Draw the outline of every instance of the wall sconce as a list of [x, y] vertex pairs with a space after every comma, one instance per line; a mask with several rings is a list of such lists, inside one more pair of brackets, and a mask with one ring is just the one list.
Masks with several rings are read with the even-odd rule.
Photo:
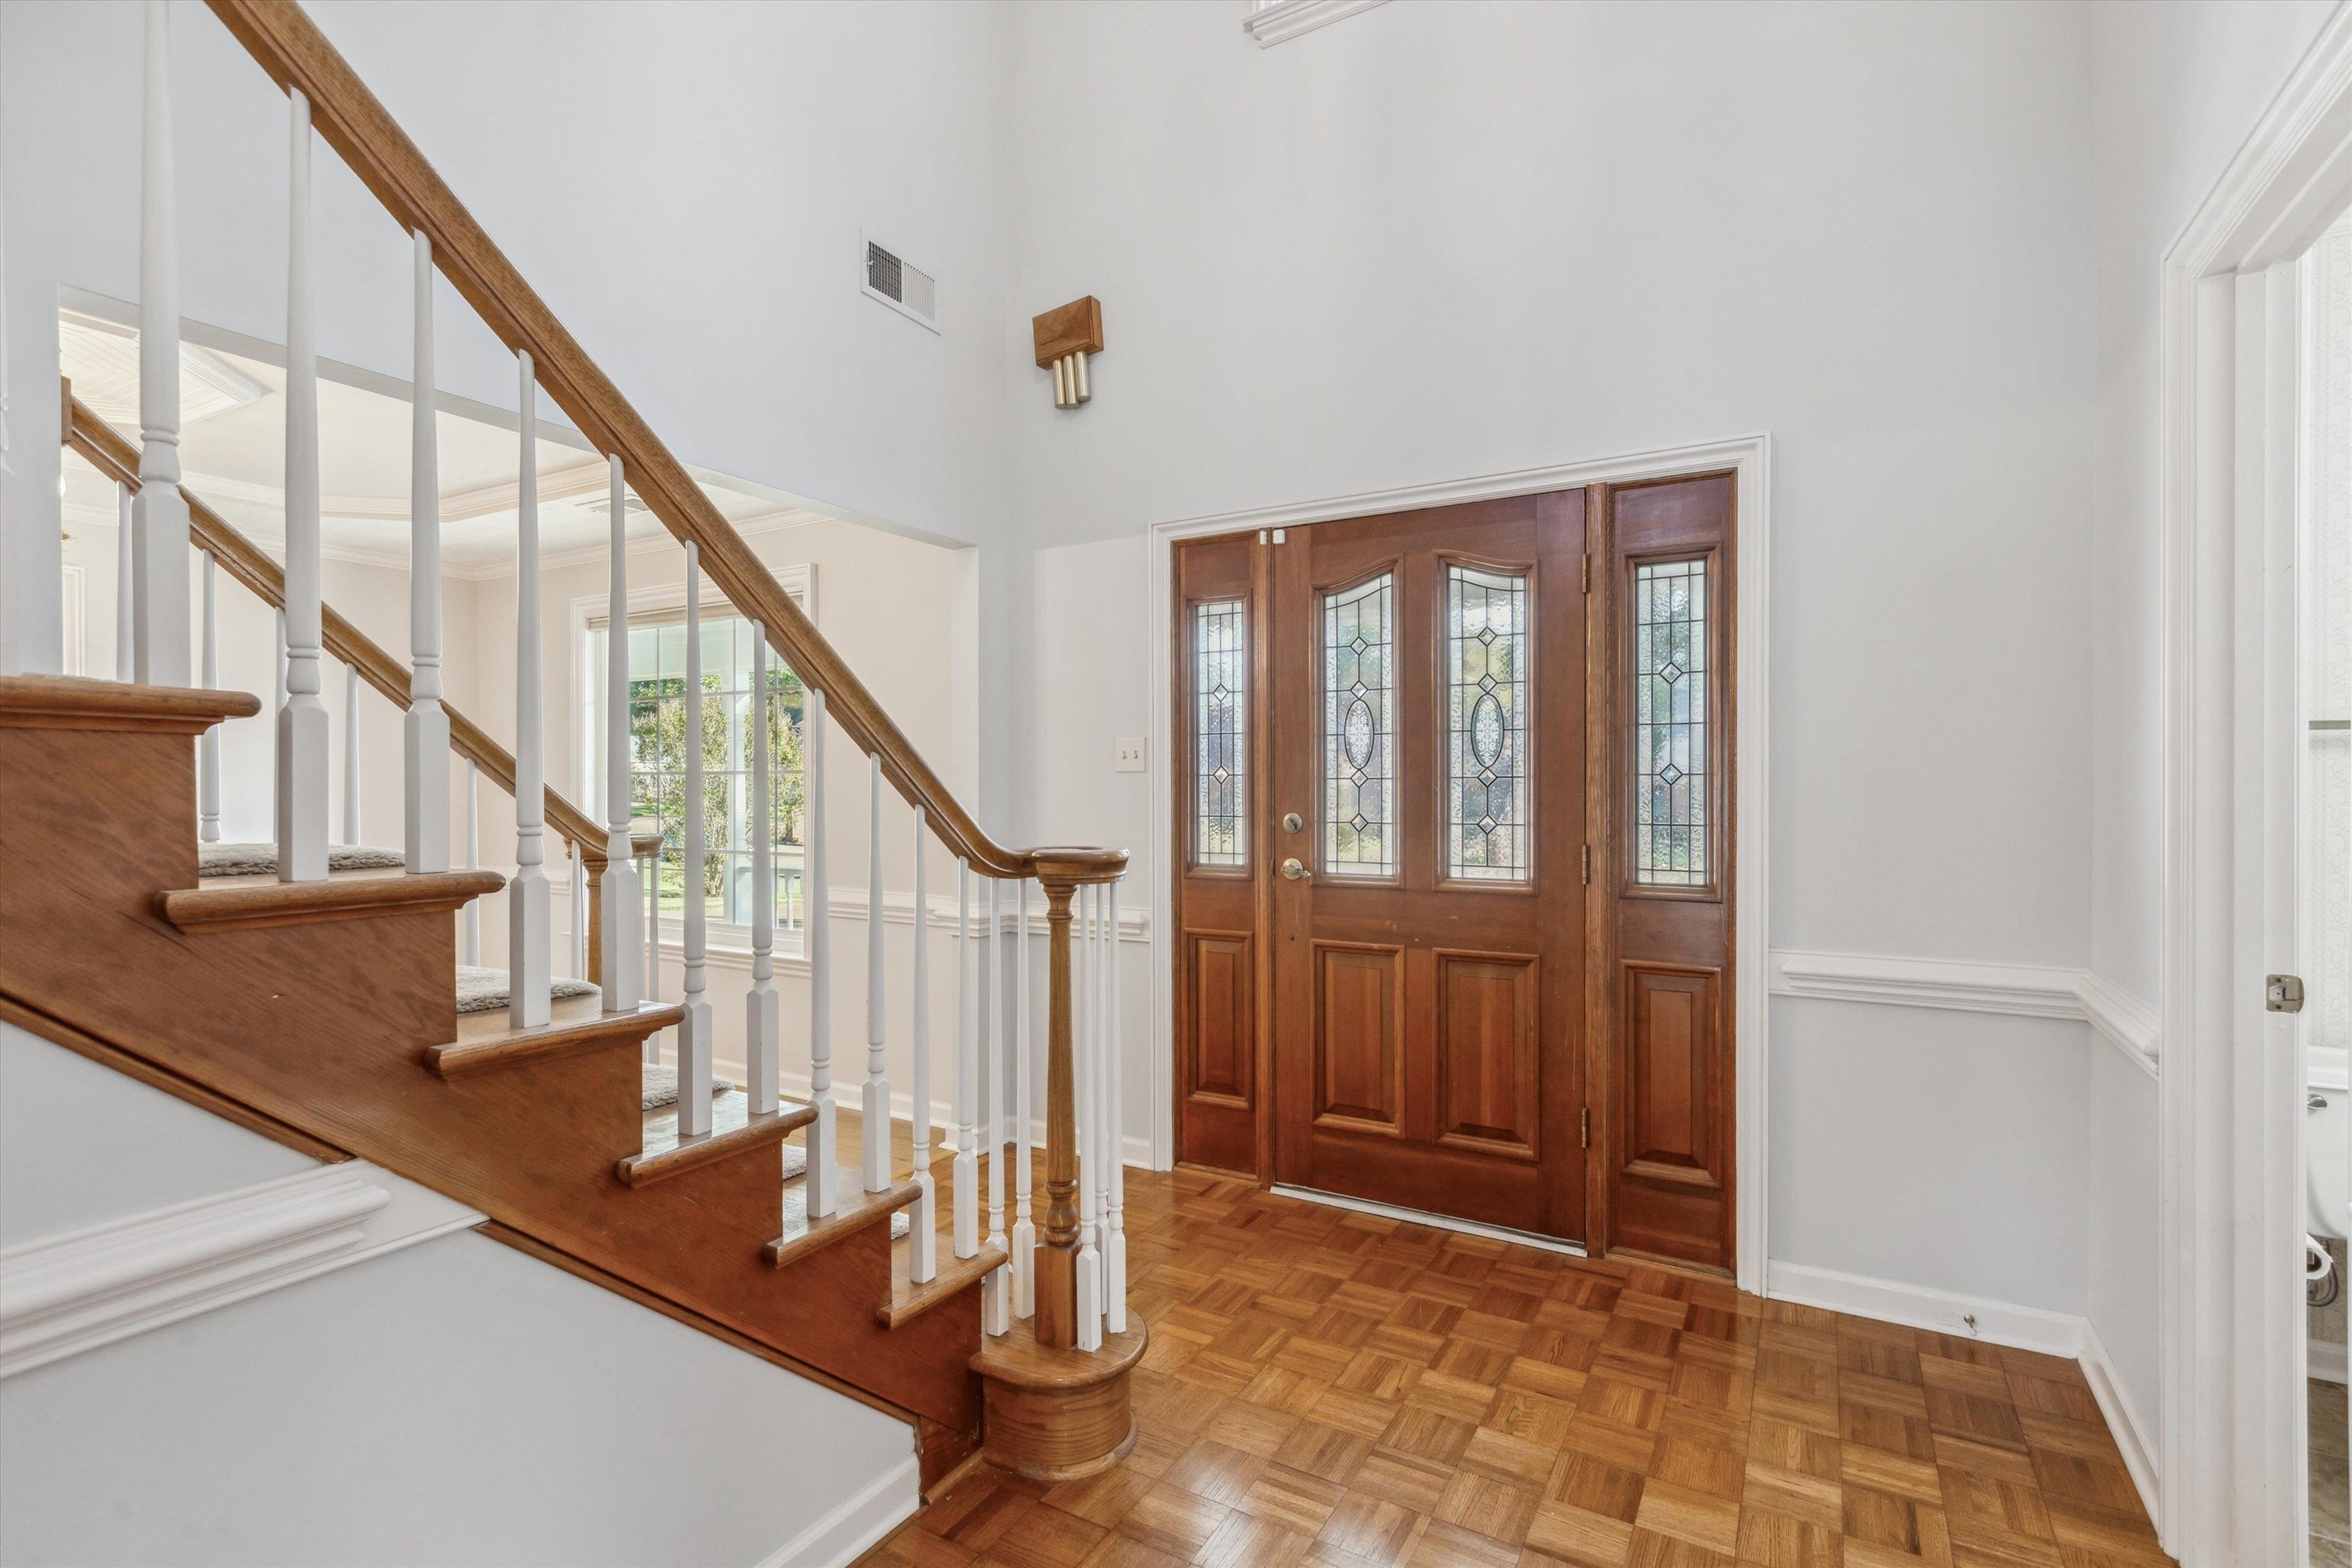
[[1055, 408], [1076, 408], [1091, 398], [1087, 366], [1088, 355], [1101, 352], [1104, 346], [1100, 304], [1095, 297], [1087, 296], [1033, 318], [1033, 333], [1037, 366], [1052, 368]]

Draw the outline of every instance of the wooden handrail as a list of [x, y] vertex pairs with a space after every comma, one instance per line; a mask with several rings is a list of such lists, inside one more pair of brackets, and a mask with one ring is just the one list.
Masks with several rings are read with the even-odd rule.
[[[261, 549], [221, 518], [200, 498], [183, 485], [194, 542], [265, 603], [282, 608], [285, 590], [283, 569]], [[108, 479], [138, 491], [139, 447], [70, 394], [69, 385], [64, 392], [63, 440]], [[408, 669], [331, 606], [322, 606], [325, 648], [336, 658], [358, 669], [363, 679], [405, 711], [410, 704]], [[473, 721], [445, 701], [452, 748], [511, 795], [515, 782], [514, 756]], [[554, 832], [575, 847], [592, 871], [601, 871], [605, 860], [605, 830], [551, 786], [545, 790], [545, 817]]]
[[1041, 875], [1041, 860], [1082, 881], [1113, 880], [1126, 867], [1125, 851], [1107, 849], [1018, 850], [1000, 845], [982, 829], [846, 664], [600, 368], [590, 359], [306, 13], [291, 0], [208, 0], [212, 10], [280, 89], [305, 94], [314, 127], [404, 229], [427, 237], [436, 266], [509, 351], [530, 353], [538, 384], [598, 451], [620, 457], [628, 484], [677, 539], [698, 546], [702, 568], [739, 610], [762, 622], [770, 642], [804, 682], [824, 693], [827, 711], [867, 753], [877, 755], [893, 787], [925, 816], [942, 841], [981, 872], [1003, 879]]

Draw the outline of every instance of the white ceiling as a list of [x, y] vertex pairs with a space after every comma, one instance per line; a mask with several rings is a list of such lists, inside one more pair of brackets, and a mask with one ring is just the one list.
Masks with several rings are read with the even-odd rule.
[[[284, 370], [235, 353], [187, 345], [182, 352], [183, 482], [231, 524], [275, 552], [283, 546]], [[405, 569], [408, 561], [411, 404], [403, 398], [322, 378], [319, 385], [322, 552]], [[511, 570], [515, 549], [520, 441], [515, 430], [443, 410], [436, 416], [443, 561], [452, 575], [488, 576]], [[610, 542], [604, 462], [572, 445], [537, 440], [541, 553], [605, 550]], [[61, 368], [80, 399], [135, 444], [138, 437], [136, 332], [121, 326], [68, 312], [60, 321]], [[65, 510], [68, 524], [112, 526], [118, 509], [112, 485], [70, 453], [65, 463]], [[761, 495], [705, 480], [703, 489], [730, 521], [764, 531], [817, 520]], [[661, 538], [667, 530], [632, 500], [626, 534], [633, 541]]]

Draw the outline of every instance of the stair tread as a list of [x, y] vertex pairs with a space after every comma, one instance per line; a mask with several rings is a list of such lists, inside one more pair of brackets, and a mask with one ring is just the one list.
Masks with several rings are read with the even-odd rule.
[[156, 896], [156, 910], [165, 920], [185, 931], [278, 925], [452, 911], [478, 897], [502, 889], [505, 880], [494, 871], [470, 870], [411, 875], [395, 868], [333, 875], [323, 880], [288, 883], [268, 876], [206, 879], [196, 888], [168, 889]]
[[877, 1194], [861, 1191], [849, 1173], [845, 1172], [844, 1194], [835, 1213], [813, 1223], [808, 1216], [805, 1181], [793, 1181], [784, 1184], [782, 1204], [783, 1233], [764, 1248], [768, 1263], [779, 1268], [877, 1221], [888, 1220], [893, 1237], [903, 1234], [901, 1211], [919, 1196], [919, 1185], [909, 1177]]
[[815, 1119], [814, 1108], [786, 1103], [775, 1110], [753, 1115], [749, 1096], [740, 1089], [730, 1089], [711, 1100], [711, 1130], [705, 1133], [680, 1136], [677, 1103], [644, 1115], [644, 1143], [640, 1152], [619, 1161], [615, 1169], [623, 1181], [635, 1187], [754, 1149], [779, 1144], [792, 1131]]
[[971, 1369], [994, 1381], [1031, 1389], [1074, 1389], [1103, 1383], [1131, 1369], [1140, 1359], [1147, 1345], [1148, 1331], [1140, 1320], [1130, 1316], [1130, 1327], [1118, 1333], [1105, 1332], [1101, 1348], [1093, 1352], [1042, 1344], [1036, 1338], [1035, 1319], [1015, 1319], [1005, 1335], [982, 1338], [981, 1348], [971, 1359]]
[[549, 1024], [527, 1029], [514, 1028], [505, 1010], [458, 1015], [454, 1042], [426, 1048], [425, 1065], [446, 1078], [607, 1046], [640, 1042], [646, 1035], [678, 1023], [684, 1013], [680, 1005], [646, 1003], [632, 1013], [605, 1015], [599, 996], [588, 995], [553, 1001]]
[[894, 1249], [891, 1300], [876, 1311], [877, 1319], [890, 1328], [898, 1328], [963, 1289], [977, 1284], [995, 1268], [1010, 1261], [1007, 1248], [983, 1244], [972, 1258], [956, 1258], [943, 1238], [933, 1279], [919, 1285], [912, 1280], [912, 1247]]

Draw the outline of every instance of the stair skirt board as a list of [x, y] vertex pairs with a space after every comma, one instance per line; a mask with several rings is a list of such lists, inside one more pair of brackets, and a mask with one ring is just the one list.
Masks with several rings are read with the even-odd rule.
[[[200, 879], [247, 875], [275, 875], [278, 870], [277, 847], [274, 843], [215, 842], [198, 845], [198, 875]], [[403, 851], [357, 846], [333, 845], [328, 850], [329, 872], [371, 869], [398, 869], [405, 866]]]
[[[457, 1012], [461, 1015], [491, 1011], [509, 1005], [509, 974], [505, 970], [459, 964], [456, 968]], [[597, 995], [599, 987], [583, 980], [558, 976], [551, 982], [551, 1000]]]
[[[650, 1111], [674, 1105], [678, 1098], [677, 1068], [660, 1064], [643, 1064], [641, 1110]], [[710, 1089], [714, 1097], [732, 1091], [738, 1086], [723, 1080], [714, 1079]], [[798, 1173], [789, 1168], [785, 1172], [788, 1177]]]

